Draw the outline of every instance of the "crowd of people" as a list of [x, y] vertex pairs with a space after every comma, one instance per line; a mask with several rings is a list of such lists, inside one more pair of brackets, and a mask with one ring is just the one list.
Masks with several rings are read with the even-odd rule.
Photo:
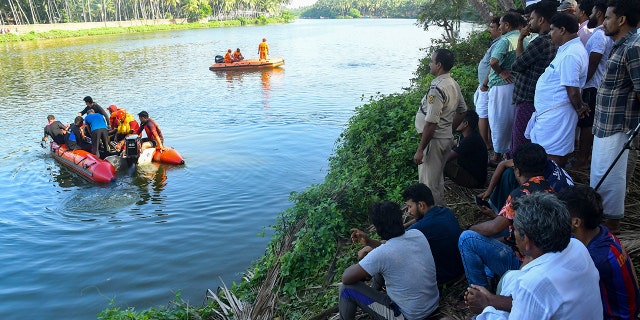
[[[358, 229], [351, 229], [351, 240], [365, 245], [358, 253], [358, 262], [344, 270], [339, 296], [340, 319], [354, 319], [358, 307], [375, 319], [425, 319], [437, 312], [441, 287], [466, 278], [468, 287], [464, 294], [464, 303], [476, 319], [637, 319], [640, 311], [640, 293], [635, 269], [627, 252], [617, 237], [624, 212], [627, 178], [634, 171], [637, 155], [627, 149], [640, 118], [640, 2], [636, 0], [528, 1], [522, 13], [514, 10], [492, 20], [488, 27], [492, 40], [478, 67], [478, 87], [474, 95], [475, 111], [468, 109], [458, 84], [449, 73], [454, 64], [454, 53], [446, 49], [435, 49], [429, 64], [430, 72], [435, 76], [415, 115], [415, 126], [420, 138], [413, 160], [418, 166], [419, 183], [406, 189], [403, 194], [406, 210], [414, 219], [403, 225], [401, 206], [392, 202], [377, 203], [370, 208], [369, 216], [379, 240]], [[488, 219], [462, 230], [453, 212], [446, 207], [444, 182], [445, 176], [463, 187], [487, 189], [475, 196], [478, 209]], [[576, 185], [564, 167], [590, 171], [590, 185]], [[496, 167], [487, 184], [487, 166]], [[461, 135], [460, 142], [454, 142], [454, 129]]]
[[151, 148], [156, 148], [161, 151], [165, 149], [162, 132], [156, 122], [149, 115], [147, 111], [138, 112], [139, 123], [126, 109], [111, 105], [107, 108], [108, 113], [88, 95], [83, 100], [86, 108], [79, 112], [71, 124], [64, 124], [57, 120], [54, 115], [47, 115], [48, 122], [44, 128], [44, 135], [42, 139], [42, 147], [50, 136], [57, 145], [65, 145], [70, 150], [77, 150], [81, 149], [90, 152], [103, 159], [107, 156], [119, 153], [123, 149], [125, 138], [130, 135], [136, 135], [140, 137], [144, 130], [146, 137], [141, 139], [140, 150]]

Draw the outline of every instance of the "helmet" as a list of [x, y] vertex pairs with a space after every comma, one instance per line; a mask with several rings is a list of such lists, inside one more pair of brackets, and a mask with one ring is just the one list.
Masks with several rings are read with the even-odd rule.
[[116, 119], [117, 117], [118, 121], [122, 121], [124, 120], [126, 116], [126, 112], [122, 110], [118, 110], [116, 113]]
[[111, 105], [106, 109], [110, 110], [108, 111], [112, 113], [115, 112], [117, 110], [117, 106], [113, 105]]

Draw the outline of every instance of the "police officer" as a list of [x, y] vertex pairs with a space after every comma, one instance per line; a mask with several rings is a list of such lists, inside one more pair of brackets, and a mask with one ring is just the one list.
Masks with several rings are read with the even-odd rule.
[[454, 59], [453, 53], [446, 49], [438, 49], [433, 54], [429, 65], [430, 71], [436, 78], [432, 81], [428, 92], [423, 98], [419, 109], [416, 114], [415, 123], [417, 132], [421, 135], [421, 139], [413, 159], [414, 163], [418, 164], [419, 176], [419, 182], [426, 184], [432, 191], [436, 205], [446, 205], [444, 197], [444, 179], [443, 170], [453, 142], [453, 128], [457, 127], [466, 114], [467, 108], [458, 83], [450, 76], [449, 72], [453, 65]]

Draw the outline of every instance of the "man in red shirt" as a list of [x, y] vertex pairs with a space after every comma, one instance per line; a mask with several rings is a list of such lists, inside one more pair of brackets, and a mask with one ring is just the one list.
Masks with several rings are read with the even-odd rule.
[[138, 114], [140, 122], [140, 128], [136, 132], [137, 135], [141, 135], [143, 128], [146, 133], [147, 138], [143, 138], [142, 140], [141, 150], [144, 150], [153, 147], [157, 148], [161, 150], [165, 150], [163, 143], [163, 138], [162, 133], [159, 127], [154, 120], [150, 118], [148, 112], [143, 111]]

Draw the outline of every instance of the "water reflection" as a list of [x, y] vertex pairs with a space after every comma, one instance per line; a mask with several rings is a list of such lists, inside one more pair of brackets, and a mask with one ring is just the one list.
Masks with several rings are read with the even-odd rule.
[[167, 178], [166, 171], [166, 166], [158, 163], [153, 162], [148, 164], [137, 166], [132, 179], [132, 184], [138, 186], [140, 193], [140, 198], [137, 203], [139, 205], [143, 205], [150, 202], [154, 204], [162, 204], [166, 198], [161, 194], [165, 187]]
[[242, 87], [245, 81], [251, 85], [258, 80], [258, 74], [261, 85], [262, 101], [263, 109], [270, 109], [271, 93], [272, 88], [282, 84], [284, 77], [284, 73], [285, 69], [281, 68], [273, 68], [271, 69], [239, 70], [214, 71], [214, 72], [218, 78], [224, 78], [228, 88]]

